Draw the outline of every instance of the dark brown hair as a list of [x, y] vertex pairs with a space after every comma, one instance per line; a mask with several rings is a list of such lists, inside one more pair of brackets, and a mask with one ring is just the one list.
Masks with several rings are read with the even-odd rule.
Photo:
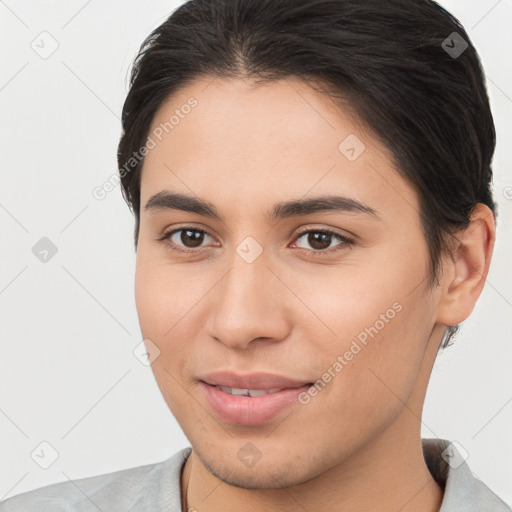
[[[340, 107], [347, 104], [390, 150], [399, 171], [419, 192], [422, 223], [431, 262], [430, 285], [437, 281], [441, 253], [448, 248], [449, 234], [469, 224], [471, 211], [477, 203], [484, 203], [494, 212], [491, 163], [495, 145], [495, 131], [480, 60], [461, 23], [435, 2], [427, 0], [192, 0], [178, 7], [143, 43], [133, 65], [129, 90], [122, 112], [123, 133], [118, 148], [118, 161], [123, 195], [135, 216], [135, 244], [137, 248], [140, 216], [140, 181], [144, 159], [132, 159], [133, 153], [144, 146], [155, 113], [168, 97], [196, 79], [212, 76], [249, 79], [262, 82], [289, 77], [301, 78], [313, 87], [340, 100]], [[458, 326], [448, 328], [443, 346], [447, 345]], [[131, 157], [134, 164], [126, 171]]]

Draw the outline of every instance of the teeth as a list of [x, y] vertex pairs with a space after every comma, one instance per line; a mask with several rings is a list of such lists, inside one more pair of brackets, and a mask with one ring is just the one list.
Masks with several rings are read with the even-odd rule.
[[252, 397], [275, 393], [281, 390], [283, 388], [275, 388], [267, 390], [255, 390], [240, 388], [234, 388], [222, 386], [215, 386], [218, 388], [227, 393], [237, 396], [248, 396]]

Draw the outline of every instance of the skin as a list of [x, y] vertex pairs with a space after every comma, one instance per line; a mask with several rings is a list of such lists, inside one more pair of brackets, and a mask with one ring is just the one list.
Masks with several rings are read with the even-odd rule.
[[[363, 125], [303, 81], [288, 79], [256, 86], [249, 80], [210, 78], [194, 82], [168, 99], [158, 111], [151, 130], [164, 122], [193, 95], [199, 104], [146, 155], [141, 182], [141, 213], [135, 284], [136, 301], [142, 334], [161, 350], [151, 366], [162, 394], [194, 449], [183, 470], [181, 486], [186, 508], [202, 511], [324, 510], [438, 511], [443, 495], [424, 463], [420, 436], [421, 414], [429, 377], [446, 326], [459, 323], [469, 316], [484, 285], [494, 244], [494, 219], [488, 207], [477, 205], [470, 226], [453, 238], [453, 257], [443, 256], [440, 286], [427, 287], [429, 256], [420, 221], [418, 194], [397, 172], [388, 149]], [[239, 426], [220, 420], [208, 406], [197, 379], [200, 374], [221, 369], [242, 373], [264, 371], [314, 383], [350, 346], [353, 340], [397, 302], [402, 308], [307, 405], [296, 403], [262, 426]], [[379, 216], [350, 212], [321, 212], [271, 221], [265, 214], [276, 202], [335, 193], [360, 201], [377, 211]], [[148, 198], [164, 190], [200, 197], [215, 206], [222, 216], [221, 222], [195, 213], [173, 210], [144, 210]], [[333, 236], [325, 245], [335, 250], [324, 254], [300, 232], [324, 228], [354, 239], [350, 246]], [[178, 248], [195, 251], [181, 254], [169, 241], [158, 241], [165, 233], [184, 227], [207, 231], [199, 247], [175, 234], [172, 239]], [[349, 161], [337, 148], [348, 134], [355, 134], [367, 147], [355, 161]], [[236, 248], [248, 235], [256, 239], [264, 252], [250, 264], [236, 253]], [[262, 456], [254, 466], [246, 467], [236, 455], [250, 441]]]

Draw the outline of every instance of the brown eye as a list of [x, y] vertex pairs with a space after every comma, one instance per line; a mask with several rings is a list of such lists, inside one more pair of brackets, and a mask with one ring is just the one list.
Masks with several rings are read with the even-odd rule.
[[[301, 233], [297, 236], [297, 240], [303, 239], [302, 244], [310, 245], [308, 247], [297, 243], [298, 248], [303, 249], [309, 249], [309, 252], [326, 253], [352, 245], [354, 242], [346, 237], [332, 231], [326, 230], [309, 230]], [[332, 245], [337, 240], [339, 243]]]
[[200, 246], [204, 238], [205, 233], [198, 230], [182, 229], [174, 234], [182, 233], [178, 236], [180, 242], [184, 244], [187, 247], [192, 247], [194, 248]]
[[200, 248], [207, 237], [212, 238], [205, 231], [198, 229], [188, 227], [190, 228], [182, 228], [174, 230], [164, 235], [160, 240], [169, 244], [178, 251], [187, 252], [194, 252], [194, 249]]

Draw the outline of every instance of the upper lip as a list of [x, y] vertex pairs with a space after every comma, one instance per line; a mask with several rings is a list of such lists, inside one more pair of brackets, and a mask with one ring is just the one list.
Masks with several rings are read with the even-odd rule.
[[248, 374], [239, 374], [229, 371], [216, 371], [199, 377], [200, 380], [214, 386], [221, 386], [242, 389], [264, 390], [280, 388], [280, 389], [300, 387], [310, 383], [306, 381], [300, 381], [274, 374], [261, 372]]

